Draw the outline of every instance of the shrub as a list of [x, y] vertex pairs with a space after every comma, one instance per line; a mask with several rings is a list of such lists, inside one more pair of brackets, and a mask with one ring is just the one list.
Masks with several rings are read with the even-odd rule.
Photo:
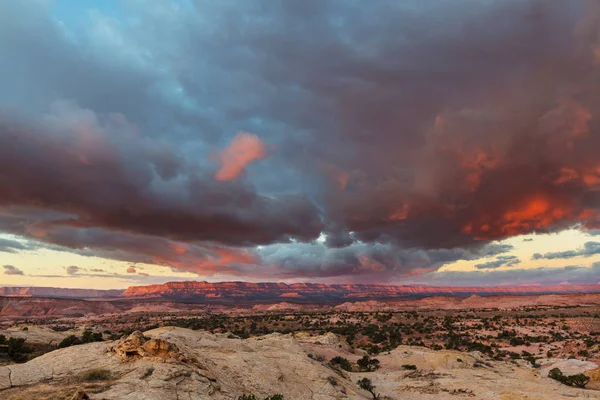
[[357, 381], [358, 386], [362, 389], [369, 392], [373, 397], [375, 400], [379, 398], [379, 394], [378, 396], [375, 391], [375, 386], [373, 385], [371, 380], [367, 378], [363, 378], [363, 379]]
[[109, 370], [103, 369], [95, 369], [87, 372], [82, 375], [82, 380], [87, 381], [98, 381], [107, 380], [111, 379], [111, 374]]
[[82, 333], [81, 339], [74, 335], [71, 335], [61, 341], [58, 346], [59, 348], [63, 348], [86, 343], [96, 342], [103, 341], [102, 334], [98, 332], [94, 332], [87, 330]]
[[81, 341], [74, 335], [70, 335], [61, 341], [58, 346], [60, 348], [64, 348], [69, 347], [73, 345], [81, 344]]
[[308, 354], [308, 357], [316, 361], [321, 362], [325, 361], [325, 356], [324, 356], [321, 354]]
[[10, 337], [6, 342], [8, 346], [7, 351], [9, 358], [15, 362], [23, 362], [27, 360], [26, 353], [31, 351], [25, 345], [25, 338], [14, 338]]
[[375, 359], [371, 359], [366, 355], [359, 359], [357, 363], [360, 370], [361, 371], [366, 371], [371, 372], [376, 370], [379, 368], [380, 364], [379, 360]]
[[334, 366], [338, 366], [342, 369], [351, 372], [352, 370], [352, 364], [345, 358], [340, 356], [336, 356], [330, 360], [330, 365]]
[[549, 377], [562, 383], [569, 386], [574, 386], [582, 388], [586, 386], [590, 379], [591, 378], [583, 374], [578, 374], [566, 376], [562, 372], [559, 368], [554, 368], [549, 371], [548, 377]]
[[87, 343], [94, 342], [103, 341], [103, 338], [101, 333], [97, 332], [93, 332], [89, 330], [85, 330], [82, 335], [81, 340], [82, 343]]
[[415, 365], [409, 364], [405, 364], [401, 366], [406, 370], [416, 370], [417, 368], [417, 366]]

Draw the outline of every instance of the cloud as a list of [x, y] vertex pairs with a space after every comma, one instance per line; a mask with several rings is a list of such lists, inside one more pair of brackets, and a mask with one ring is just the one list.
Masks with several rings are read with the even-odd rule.
[[130, 274], [135, 274], [137, 272], [135, 268], [133, 267], [128, 267], [126, 272]]
[[0, 238], [0, 252], [13, 253], [15, 253], [20, 250], [24, 250], [26, 248], [23, 244], [18, 241], [9, 239]]
[[24, 275], [23, 271], [19, 269], [12, 265], [4, 265], [3, 267], [5, 271], [4, 272], [5, 275]]
[[70, 266], [66, 268], [66, 271], [68, 275], [75, 275], [82, 270], [80, 267], [76, 266]]
[[[53, 105], [51, 111], [34, 121], [18, 121], [13, 118], [0, 119], [0, 167], [9, 167], [14, 171], [1, 177], [0, 182], [15, 188], [0, 195], [0, 205], [28, 207], [46, 211], [47, 215], [37, 212], [38, 221], [31, 221], [32, 215], [23, 217], [28, 219], [27, 233], [37, 237], [44, 236], [54, 227], [66, 226], [82, 228], [97, 227], [113, 230], [167, 237], [179, 240], [206, 240], [238, 245], [262, 244], [293, 239], [306, 240], [317, 238], [322, 225], [318, 209], [302, 194], [285, 194], [267, 197], [258, 194], [250, 187], [240, 184], [224, 184], [190, 172], [184, 174], [185, 167], [176, 152], [168, 147], [154, 141], [137, 138], [129, 123], [118, 115], [99, 116], [89, 110], [82, 109], [70, 103], [58, 102]], [[40, 172], [27, 179], [24, 178], [33, 167], [32, 162]]]
[[585, 243], [583, 247], [579, 249], [559, 252], [551, 252], [543, 254], [535, 253], [532, 257], [533, 260], [548, 259], [568, 259], [576, 257], [589, 257], [600, 253], [600, 242], [590, 242]]
[[493, 269], [498, 268], [504, 266], [513, 266], [521, 262], [517, 256], [508, 255], [506, 256], [497, 256], [495, 260], [475, 265], [475, 269]]
[[265, 246], [257, 251], [264, 264], [276, 267], [262, 273], [283, 278], [322, 278], [343, 277], [347, 280], [354, 280], [358, 282], [389, 282], [395, 280], [401, 282], [409, 276], [417, 275], [436, 270], [442, 266], [460, 260], [474, 260], [504, 253], [512, 250], [512, 246], [492, 244], [478, 249], [466, 249], [462, 248], [426, 250], [416, 248], [402, 249], [390, 244], [355, 243], [341, 248], [331, 248], [324, 244], [315, 243], [307, 244], [297, 243], [293, 244]]
[[594, 263], [590, 266], [579, 266], [575, 265], [560, 267], [518, 268], [505, 269], [505, 270], [488, 269], [473, 271], [440, 271], [421, 275], [409, 280], [408, 283], [413, 284], [419, 284], [426, 283], [430, 285], [483, 286], [509, 285], [513, 286], [522, 285], [557, 285], [567, 281], [573, 284], [594, 284], [599, 283], [600, 263]]
[[247, 166], [253, 162], [266, 156], [266, 146], [258, 136], [247, 132], [238, 132], [232, 140], [230, 145], [218, 153], [217, 157], [220, 167], [215, 175], [215, 179], [219, 181], [227, 181], [234, 180], [240, 177]]
[[[379, 1], [367, 10], [358, 2], [312, 1], [283, 3], [187, 2], [133, 3], [119, 10], [122, 19], [103, 16], [101, 10], [83, 17], [87, 23], [75, 26], [49, 3], [0, 2], [0, 52], [11, 55], [0, 60], [0, 187], [11, 189], [0, 192], [0, 230], [45, 246], [130, 262], [149, 262], [200, 274], [228, 274], [243, 277], [323, 277], [347, 279], [404, 279], [461, 259], [490, 258], [482, 253], [491, 242], [529, 232], [552, 232], [573, 226], [600, 227], [600, 170], [598, 116], [600, 111], [597, 49], [600, 8], [595, 2], [574, 1], [480, 2], [465, 4], [434, 0], [426, 7], [417, 1]], [[0, 251], [22, 251], [25, 245], [0, 241]], [[477, 264], [487, 269], [510, 264], [510, 260], [497, 259]], [[325, 243], [314, 243], [324, 233]], [[135, 14], [135, 24], [126, 23]]]

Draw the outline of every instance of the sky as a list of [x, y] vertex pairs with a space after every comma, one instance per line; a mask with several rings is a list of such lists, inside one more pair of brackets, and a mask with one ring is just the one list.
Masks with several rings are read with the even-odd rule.
[[433, 0], [379, 1], [291, 0], [210, 1], [204, 0], [0, 0], [0, 281], [0, 285], [115, 288], [180, 280], [221, 280], [448, 285], [462, 286], [589, 284], [600, 283], [600, 3], [592, 0]]

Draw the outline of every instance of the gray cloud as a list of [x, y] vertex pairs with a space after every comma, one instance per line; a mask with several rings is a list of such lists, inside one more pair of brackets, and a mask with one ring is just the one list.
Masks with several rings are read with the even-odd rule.
[[362, 282], [369, 281], [379, 281], [399, 278], [417, 273], [423, 273], [437, 269], [442, 266], [460, 260], [473, 260], [507, 252], [512, 250], [512, 246], [492, 244], [478, 249], [466, 249], [462, 248], [427, 250], [415, 248], [402, 249], [390, 244], [380, 244], [356, 243], [340, 248], [331, 248], [323, 244], [315, 243], [305, 244], [301, 243], [266, 246], [257, 251], [260, 257], [267, 265], [277, 266], [274, 270], [264, 271], [272, 276], [285, 277], [304, 277], [321, 278], [341, 276], [354, 276]]
[[546, 259], [568, 259], [581, 256], [582, 257], [589, 257], [600, 253], [600, 242], [586, 242], [582, 248], [576, 250], [572, 250], [559, 252], [549, 252], [544, 254], [536, 253], [531, 258], [535, 260]]
[[0, 238], [0, 252], [15, 253], [20, 250], [23, 250], [27, 247], [18, 241], [14, 240]]
[[5, 271], [4, 272], [5, 275], [24, 275], [23, 271], [19, 269], [12, 265], [4, 265], [3, 267]]
[[437, 285], [475, 286], [482, 285], [486, 286], [505, 285], [528, 285], [532, 284], [543, 285], [554, 285], [566, 283], [579, 284], [595, 284], [600, 282], [600, 263], [594, 263], [590, 267], [582, 266], [569, 266], [558, 268], [545, 267], [524, 269], [514, 268], [506, 270], [499, 270], [491, 269], [474, 271], [443, 271], [426, 274], [408, 281], [414, 284], [420, 284], [424, 283]]
[[493, 269], [498, 268], [504, 266], [513, 266], [518, 264], [522, 261], [516, 256], [507, 255], [509, 256], [497, 256], [495, 260], [483, 263], [477, 264], [475, 266], [476, 269]]
[[76, 266], [70, 266], [66, 268], [66, 271], [68, 275], [75, 275], [82, 270], [80, 267]]

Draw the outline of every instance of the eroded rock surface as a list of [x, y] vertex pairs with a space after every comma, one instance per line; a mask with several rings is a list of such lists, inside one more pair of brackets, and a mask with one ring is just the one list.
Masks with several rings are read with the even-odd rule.
[[146, 337], [140, 332], [136, 331], [129, 336], [120, 340], [109, 346], [107, 350], [116, 354], [124, 361], [129, 361], [140, 358], [154, 358], [157, 360], [166, 360], [170, 359], [184, 362], [185, 358], [180, 352], [177, 346], [163, 339], [150, 339]]
[[[371, 379], [382, 399], [422, 400], [478, 399], [493, 400], [526, 399], [530, 400], [587, 398], [600, 400], [600, 392], [568, 387], [550, 379], [541, 371], [521, 362], [501, 362], [492, 360], [476, 352], [468, 353], [446, 350], [436, 351], [420, 347], [402, 346], [388, 353], [377, 356], [381, 364], [379, 371], [366, 373], [338, 371], [330, 367], [326, 361], [337, 354], [355, 363], [362, 354], [352, 352], [342, 339], [330, 333], [322, 336], [272, 334], [243, 340], [229, 338], [225, 335], [167, 327], [141, 333], [136, 332], [128, 337], [108, 344], [103, 342], [69, 347], [49, 353], [23, 364], [0, 367], [0, 398], [10, 400], [26, 398], [39, 399], [70, 399], [79, 389], [94, 400], [161, 400], [174, 399], [197, 400], [235, 400], [242, 394], [254, 393], [259, 398], [279, 393], [284, 395], [286, 400], [307, 400], [370, 399], [370, 395], [356, 387], [356, 381], [364, 377]], [[106, 378], [100, 382], [87, 382], [90, 371], [102, 371]], [[594, 370], [595, 364], [571, 364], [578, 371]], [[402, 367], [411, 363], [418, 368], [412, 372]]]

